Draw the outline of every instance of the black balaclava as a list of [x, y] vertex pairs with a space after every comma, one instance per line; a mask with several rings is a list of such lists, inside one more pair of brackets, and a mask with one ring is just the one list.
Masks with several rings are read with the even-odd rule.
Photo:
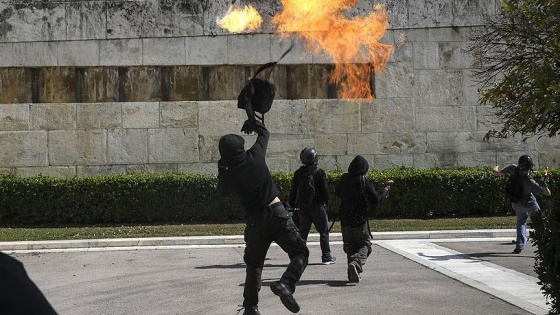
[[363, 156], [359, 155], [357, 155], [352, 161], [349, 166], [348, 169], [348, 173], [354, 175], [365, 175], [369, 169], [369, 165], [367, 161]]
[[226, 166], [234, 166], [240, 163], [246, 158], [246, 154], [244, 148], [244, 140], [241, 136], [233, 134], [229, 134], [222, 136], [219, 142], [219, 150], [221, 158], [220, 163]]

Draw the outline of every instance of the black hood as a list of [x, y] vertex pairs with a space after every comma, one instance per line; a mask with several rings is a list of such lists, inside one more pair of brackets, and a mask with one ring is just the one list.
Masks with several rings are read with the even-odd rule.
[[245, 159], [246, 155], [244, 147], [244, 140], [241, 136], [233, 134], [229, 134], [222, 136], [219, 142], [219, 150], [221, 158], [219, 163], [226, 166], [234, 166], [241, 162]]
[[369, 165], [367, 161], [363, 156], [359, 155], [357, 155], [352, 161], [349, 166], [348, 169], [348, 173], [354, 175], [364, 175], [368, 172], [369, 168]]

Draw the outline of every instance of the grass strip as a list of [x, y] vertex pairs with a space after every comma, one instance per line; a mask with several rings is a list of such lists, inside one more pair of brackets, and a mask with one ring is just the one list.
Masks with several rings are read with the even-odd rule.
[[[0, 241], [30, 241], [53, 240], [99, 239], [108, 238], [168, 237], [234, 235], [242, 235], [245, 227], [244, 223], [236, 223], [232, 224], [178, 224], [144, 225], [94, 226], [43, 227], [0, 227]], [[370, 220], [371, 232], [423, 231], [442, 230], [503, 229], [515, 228], [515, 215], [505, 217], [446, 218], [432, 219], [388, 219]], [[337, 221], [331, 232], [340, 232], [340, 225]], [[312, 226], [311, 234], [317, 232]]]

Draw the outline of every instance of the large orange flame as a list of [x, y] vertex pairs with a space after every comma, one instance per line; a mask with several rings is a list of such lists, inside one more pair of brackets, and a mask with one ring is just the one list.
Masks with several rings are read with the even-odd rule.
[[237, 33], [245, 31], [252, 31], [256, 30], [261, 27], [262, 22], [262, 18], [255, 8], [249, 5], [243, 8], [239, 8], [231, 6], [226, 15], [222, 18], [218, 20], [218, 24], [223, 28], [233, 33]]
[[340, 88], [338, 97], [350, 99], [373, 99], [371, 87], [371, 79], [374, 71], [380, 71], [384, 69], [394, 46], [390, 45], [379, 43], [388, 26], [388, 19], [386, 11], [381, 5], [375, 5], [372, 12], [367, 16], [361, 16], [350, 19], [344, 15], [344, 11], [356, 5], [358, 0], [281, 0], [284, 10], [273, 17], [273, 22], [276, 26], [279, 34], [285, 37], [295, 35], [303, 40], [308, 51], [316, 55], [324, 51], [332, 60], [335, 65], [329, 79], [331, 83], [338, 84]]

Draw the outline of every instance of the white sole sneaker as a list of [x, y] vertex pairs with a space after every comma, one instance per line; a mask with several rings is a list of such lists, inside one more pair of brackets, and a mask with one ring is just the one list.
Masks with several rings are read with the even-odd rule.
[[333, 259], [328, 261], [322, 261], [322, 264], [326, 265], [330, 265], [336, 263], [336, 258]]

